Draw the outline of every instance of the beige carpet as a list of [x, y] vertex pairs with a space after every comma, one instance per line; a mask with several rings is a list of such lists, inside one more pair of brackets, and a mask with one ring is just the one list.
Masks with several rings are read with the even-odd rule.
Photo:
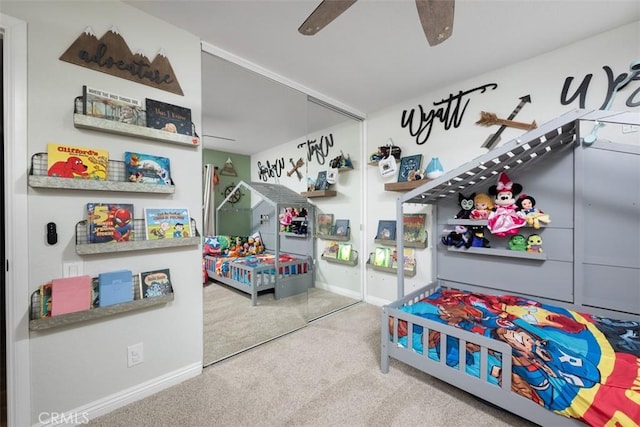
[[365, 426], [531, 426], [527, 421], [486, 404], [451, 386], [396, 361], [392, 361], [389, 374], [382, 374], [379, 369], [380, 349], [380, 308], [363, 302], [314, 322], [307, 327], [215, 364], [205, 369], [202, 375], [92, 421], [89, 425], [110, 427], [127, 426]]
[[235, 289], [215, 282], [209, 282], [203, 289], [204, 318], [203, 333], [204, 337], [203, 348], [203, 362], [205, 366], [269, 340], [303, 327], [311, 320], [358, 302], [356, 300], [320, 289], [312, 288], [306, 293], [275, 301], [273, 291], [266, 291], [259, 294], [257, 306], [252, 306], [250, 296]]

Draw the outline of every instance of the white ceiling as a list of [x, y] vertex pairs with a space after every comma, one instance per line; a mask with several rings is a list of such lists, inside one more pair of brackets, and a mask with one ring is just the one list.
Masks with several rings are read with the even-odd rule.
[[[553, 50], [622, 25], [640, 20], [640, 0], [456, 0], [453, 36], [442, 44], [430, 48], [422, 30], [413, 0], [360, 0], [315, 36], [303, 36], [296, 30], [321, 0], [266, 0], [198, 1], [194, 0], [144, 1], [128, 0], [127, 3], [198, 36], [203, 42], [297, 83], [356, 113], [368, 114], [442, 86]], [[232, 142], [210, 138], [203, 138], [205, 147], [248, 154], [301, 136], [282, 132], [291, 126], [291, 132], [299, 132], [301, 123], [308, 124], [301, 112], [299, 95], [262, 78], [260, 84], [251, 73], [239, 71], [236, 64], [221, 65], [221, 60], [208, 59], [203, 57], [203, 122], [212, 117], [216, 124], [215, 129], [203, 129], [203, 133], [236, 139]], [[637, 45], [640, 56], [640, 40], [628, 40]], [[249, 85], [253, 90], [240, 90]]]

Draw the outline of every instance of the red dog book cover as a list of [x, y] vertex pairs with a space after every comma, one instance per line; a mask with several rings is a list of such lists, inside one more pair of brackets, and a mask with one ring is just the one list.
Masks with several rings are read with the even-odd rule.
[[98, 180], [107, 180], [108, 174], [108, 151], [94, 148], [76, 147], [62, 144], [50, 143], [47, 146], [47, 158], [48, 176], [62, 178], [78, 178]]

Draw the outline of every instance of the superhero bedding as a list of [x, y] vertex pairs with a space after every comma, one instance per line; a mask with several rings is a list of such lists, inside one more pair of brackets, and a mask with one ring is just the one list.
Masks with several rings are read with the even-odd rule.
[[[434, 361], [444, 360], [447, 366], [459, 370], [459, 365], [465, 366], [464, 374], [482, 379], [492, 385], [499, 385], [506, 380], [501, 375], [503, 367], [511, 366], [512, 374], [510, 382], [512, 391], [556, 413], [596, 426], [636, 426], [640, 424], [640, 321], [621, 321], [594, 316], [510, 295], [496, 296], [438, 288], [432, 294], [409, 305], [399, 306], [397, 316], [388, 318], [390, 340], [399, 348], [413, 348], [413, 352]], [[503, 354], [493, 350], [482, 349], [469, 334], [456, 338], [406, 314], [413, 315], [506, 343], [510, 347], [501, 347], [511, 354], [510, 364], [504, 363]], [[429, 331], [427, 337], [422, 337], [425, 329]], [[445, 334], [445, 349], [441, 348]], [[411, 337], [407, 334], [409, 327], [412, 331]], [[481, 365], [480, 359], [487, 359]]]
[[312, 275], [308, 257], [297, 256], [286, 253], [277, 254], [266, 252], [258, 233], [248, 237], [234, 236], [210, 236], [205, 238], [203, 242], [203, 264], [205, 273], [208, 277], [251, 295], [252, 305], [256, 305], [258, 292], [271, 289], [275, 289], [275, 298], [278, 299], [305, 291], [311, 286]]

